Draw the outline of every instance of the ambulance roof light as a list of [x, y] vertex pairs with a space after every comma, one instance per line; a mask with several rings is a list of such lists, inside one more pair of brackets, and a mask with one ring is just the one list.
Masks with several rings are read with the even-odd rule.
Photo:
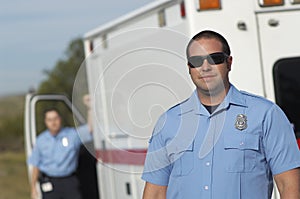
[[279, 6], [284, 4], [284, 0], [259, 0], [259, 2], [260, 6], [264, 7], [273, 6]]
[[221, 9], [221, 0], [199, 0], [199, 10], [206, 10]]
[[180, 4], [180, 10], [182, 19], [183, 18], [186, 16], [185, 5], [183, 0]]

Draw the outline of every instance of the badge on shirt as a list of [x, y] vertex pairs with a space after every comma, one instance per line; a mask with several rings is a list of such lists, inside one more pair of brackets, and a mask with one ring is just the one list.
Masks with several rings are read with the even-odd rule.
[[62, 140], [62, 144], [65, 148], [66, 147], [69, 145], [68, 140], [68, 138], [67, 137], [63, 137]]
[[239, 130], [243, 130], [247, 128], [247, 119], [246, 115], [242, 114], [238, 114], [236, 118], [235, 127]]

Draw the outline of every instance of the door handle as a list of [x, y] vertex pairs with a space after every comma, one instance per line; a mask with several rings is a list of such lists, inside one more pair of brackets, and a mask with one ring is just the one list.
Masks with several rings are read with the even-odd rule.
[[277, 27], [279, 24], [279, 20], [275, 19], [269, 19], [268, 23], [269, 25], [269, 26], [273, 27]]

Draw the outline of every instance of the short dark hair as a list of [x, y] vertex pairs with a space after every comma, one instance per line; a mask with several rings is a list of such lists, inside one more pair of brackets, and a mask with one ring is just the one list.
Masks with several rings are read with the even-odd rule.
[[44, 118], [46, 118], [46, 114], [49, 112], [55, 111], [61, 118], [61, 115], [58, 109], [54, 107], [49, 107], [51, 108], [46, 108], [43, 113]]
[[208, 39], [215, 39], [221, 42], [222, 46], [222, 51], [228, 55], [232, 54], [231, 53], [229, 45], [226, 39], [220, 34], [214, 31], [210, 30], [205, 30], [203, 31], [202, 31], [193, 36], [193, 37], [189, 42], [186, 48], [186, 53], [187, 59], [189, 56], [189, 49], [191, 45], [194, 41], [197, 41], [203, 38]]

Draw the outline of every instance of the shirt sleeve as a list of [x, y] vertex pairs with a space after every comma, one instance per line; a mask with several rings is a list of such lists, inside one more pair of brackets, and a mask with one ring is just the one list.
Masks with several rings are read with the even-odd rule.
[[41, 166], [40, 165], [40, 153], [38, 145], [38, 139], [34, 147], [33, 148], [32, 152], [30, 156], [27, 161], [27, 164], [30, 165], [37, 167]]
[[82, 125], [78, 127], [77, 128], [77, 132], [79, 136], [79, 140], [80, 144], [83, 143], [89, 142], [93, 140], [93, 138], [91, 132], [89, 130], [88, 125]]
[[266, 157], [271, 169], [273, 175], [276, 175], [294, 168], [300, 167], [300, 153], [292, 126], [283, 112], [277, 105], [273, 105], [267, 113], [263, 126], [265, 134], [264, 141], [263, 140], [265, 149]]
[[147, 153], [144, 167], [144, 171], [142, 175], [142, 179], [153, 184], [164, 186], [168, 185], [171, 168], [171, 164], [167, 154], [166, 145], [165, 147], [165, 142], [162, 136], [163, 134], [162, 122], [163, 118], [160, 118], [156, 125], [154, 129], [153, 134], [149, 141], [149, 145]]

